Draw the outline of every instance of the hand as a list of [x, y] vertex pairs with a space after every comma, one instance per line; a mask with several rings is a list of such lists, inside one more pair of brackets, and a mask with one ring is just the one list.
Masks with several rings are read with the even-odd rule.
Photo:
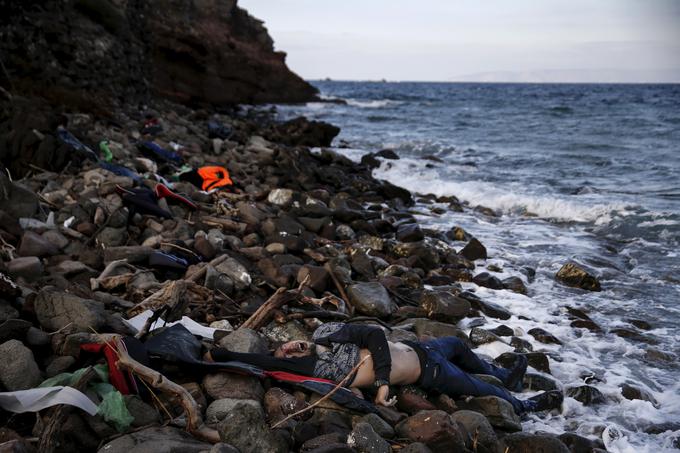
[[389, 395], [389, 385], [383, 385], [379, 387], [375, 400], [375, 404], [385, 406], [392, 406], [396, 404], [397, 400], [396, 396], [388, 400], [387, 398]]

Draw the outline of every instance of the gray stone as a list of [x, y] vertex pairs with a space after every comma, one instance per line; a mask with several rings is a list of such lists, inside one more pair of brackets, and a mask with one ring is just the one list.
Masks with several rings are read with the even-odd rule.
[[513, 276], [502, 280], [502, 283], [504, 288], [520, 294], [527, 295], [528, 291], [521, 278]]
[[486, 452], [491, 453], [500, 453], [502, 449], [495, 432], [493, 428], [486, 417], [480, 413], [468, 410], [461, 410], [451, 414], [452, 419], [462, 425], [472, 438], [473, 441], [477, 446], [480, 453]]
[[26, 231], [22, 237], [18, 250], [18, 254], [22, 256], [33, 256], [42, 257], [54, 255], [60, 252], [57, 247], [47, 240], [38, 234], [32, 231]]
[[606, 400], [603, 394], [596, 388], [592, 386], [586, 385], [570, 388], [566, 390], [566, 395], [575, 399], [580, 402], [586, 406], [596, 405], [600, 404], [604, 404]]
[[47, 378], [53, 377], [57, 375], [65, 372], [72, 366], [76, 363], [76, 359], [71, 356], [57, 356], [46, 368], [45, 373]]
[[37, 212], [39, 205], [38, 197], [35, 192], [9, 180], [5, 172], [0, 172], [0, 210], [4, 211], [12, 216], [16, 218], [31, 217]]
[[0, 300], [0, 323], [4, 322], [10, 319], [15, 319], [19, 318], [19, 312], [7, 302]]
[[452, 325], [423, 318], [417, 318], [413, 320], [412, 319], [415, 332], [419, 337], [427, 336], [436, 338], [450, 336], [455, 336], [463, 340], [469, 344], [469, 338], [462, 330]]
[[108, 247], [104, 249], [104, 262], [107, 263], [118, 260], [125, 259], [130, 263], [146, 262], [149, 256], [154, 252], [153, 248], [146, 246], [121, 246], [119, 247]]
[[131, 426], [138, 427], [158, 423], [159, 421], [159, 415], [157, 410], [152, 406], [143, 401], [136, 395], [125, 395], [124, 398], [126, 406], [128, 410], [134, 419]]
[[471, 342], [476, 345], [480, 345], [490, 343], [497, 341], [502, 341], [498, 336], [491, 332], [482, 328], [474, 327], [471, 331], [469, 335]]
[[401, 422], [395, 428], [398, 437], [408, 439], [415, 442], [421, 442], [434, 451], [465, 451], [465, 437], [461, 431], [458, 424], [446, 412], [439, 410], [423, 410]]
[[471, 307], [470, 303], [465, 299], [456, 296], [446, 291], [429, 291], [423, 293], [420, 299], [420, 305], [426, 312], [428, 317], [435, 320], [447, 322], [455, 322], [467, 316]]
[[127, 227], [117, 228], [110, 227], [106, 227], [97, 235], [97, 241], [106, 247], [116, 247], [123, 246], [127, 242], [128, 238]]
[[56, 331], [69, 325], [69, 331], [91, 332], [92, 330], [99, 331], [106, 321], [106, 312], [102, 304], [94, 301], [80, 298], [71, 294], [42, 290], [37, 296], [34, 302], [35, 313], [42, 327], [50, 331]]
[[353, 306], [358, 312], [368, 316], [384, 317], [388, 317], [395, 311], [395, 307], [386, 289], [379, 282], [366, 282], [352, 285], [348, 287], [348, 296]]
[[239, 450], [234, 447], [230, 445], [225, 443], [220, 442], [216, 444], [210, 449], [209, 453], [242, 453]]
[[228, 259], [216, 266], [215, 269], [219, 272], [228, 276], [234, 283], [236, 290], [242, 290], [248, 288], [252, 281], [252, 279], [246, 268], [233, 258], [228, 258]]
[[247, 376], [230, 373], [221, 373], [208, 374], [203, 378], [202, 385], [206, 392], [212, 399], [217, 400], [227, 398], [237, 398], [244, 399], [261, 400], [264, 395], [264, 390], [258, 378], [251, 376]]
[[621, 392], [624, 398], [631, 400], [641, 400], [651, 402], [655, 407], [658, 403], [651, 393], [646, 390], [631, 384], [625, 383], [621, 386]]
[[71, 242], [62, 234], [56, 230], [46, 230], [42, 235], [43, 238], [52, 244], [58, 249], [63, 249]]
[[414, 223], [404, 224], [399, 226], [396, 233], [396, 239], [401, 242], [415, 242], [420, 241], [424, 239], [424, 235], [419, 225]]
[[269, 352], [267, 342], [256, 332], [251, 329], [240, 328], [226, 336], [219, 341], [219, 345], [233, 352], [250, 353], [259, 353], [266, 354]]
[[459, 254], [468, 259], [472, 261], [479, 259], [487, 259], [487, 251], [483, 244], [475, 238], [473, 237], [459, 253]]
[[503, 438], [504, 443], [510, 452], [517, 453], [570, 453], [570, 451], [564, 443], [556, 436], [545, 434], [514, 433], [508, 435]]
[[270, 192], [267, 198], [268, 202], [281, 207], [288, 207], [292, 205], [294, 193], [292, 189], [281, 189], [277, 188]]
[[122, 436], [102, 446], [97, 453], [143, 453], [152, 452], [175, 453], [198, 453], [205, 450], [209, 450], [212, 446], [210, 444], [198, 441], [184, 430], [165, 426], [167, 427], [153, 427]]
[[36, 387], [42, 380], [41, 374], [30, 349], [24, 346], [22, 342], [14, 339], [6, 342], [0, 345], [0, 358], [0, 381], [8, 391], [24, 390]]
[[260, 402], [252, 399], [232, 398], [224, 398], [213, 401], [206, 410], [206, 423], [215, 424], [223, 420], [227, 414], [231, 412], [237, 404], [243, 404], [248, 405], [259, 411], [264, 415], [264, 410]]
[[234, 287], [234, 283], [232, 279], [227, 275], [219, 271], [212, 266], [208, 265], [207, 268], [204, 284], [205, 287], [214, 291], [222, 292], [228, 295], [232, 294]]
[[475, 397], [461, 401], [457, 401], [457, 405], [462, 409], [478, 412], [484, 415], [492, 426], [507, 431], [521, 431], [522, 428], [519, 416], [515, 413], [511, 404], [505, 400], [495, 396], [484, 396], [482, 397]]
[[356, 449], [360, 453], [390, 453], [391, 449], [389, 443], [386, 441], [375, 432], [371, 424], [364, 422], [359, 422], [349, 436], [347, 442], [348, 445]]
[[241, 452], [278, 453], [284, 453], [288, 451], [288, 446], [285, 440], [274, 431], [270, 430], [264, 418], [262, 410], [246, 403], [238, 403], [227, 414], [219, 426], [218, 430], [222, 441], [234, 446]]
[[371, 413], [364, 416], [359, 419], [363, 422], [370, 424], [375, 432], [382, 437], [390, 439], [394, 437], [395, 433], [394, 429], [384, 420], [376, 414]]
[[30, 327], [26, 334], [26, 343], [32, 346], [45, 346], [51, 343], [50, 335], [42, 330], [34, 327]]
[[44, 270], [42, 262], [38, 257], [32, 256], [28, 256], [26, 257], [19, 257], [12, 260], [7, 263], [7, 268], [8, 272], [11, 276], [16, 278], [21, 277], [25, 278], [29, 280], [33, 280], [41, 276]]
[[432, 450], [429, 448], [424, 444], [420, 442], [416, 442], [412, 443], [407, 445], [407, 446], [400, 450], [400, 453], [432, 453]]

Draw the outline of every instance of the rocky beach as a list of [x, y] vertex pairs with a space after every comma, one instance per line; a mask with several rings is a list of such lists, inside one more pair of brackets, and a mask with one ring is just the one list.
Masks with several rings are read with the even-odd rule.
[[[324, 398], [328, 390], [242, 369], [214, 369], [200, 361], [205, 352], [216, 345], [237, 352], [268, 352], [287, 340], [309, 340], [315, 328], [330, 320], [381, 326], [391, 342], [456, 336], [500, 366], [510, 366], [520, 353], [530, 362], [519, 399], [556, 388], [581, 405], [618, 404], [598, 389], [598, 378], [585, 376], [581, 385], [567, 385], [551, 375], [551, 366], [562, 361], [560, 334], [485, 294], [531, 295], [536, 269], [526, 266], [512, 276], [490, 262], [491, 255], [474, 230], [453, 222], [440, 229], [422, 225], [423, 208], [431, 215], [497, 217], [495, 210], [447, 196], [410, 191], [374, 176], [375, 169], [400, 157], [392, 150], [378, 148], [354, 161], [329, 147], [341, 130], [334, 125], [301, 117], [281, 120], [273, 107], [253, 105], [315, 101], [318, 90], [290, 72], [261, 23], [231, 1], [175, 2], [82, 0], [63, 2], [0, 2], [3, 11], [0, 86], [0, 322], [0, 452], [361, 452], [602, 452], [621, 435], [605, 426], [590, 436], [526, 429], [508, 402], [493, 396], [459, 398], [429, 394], [415, 386], [390, 388], [399, 401], [394, 409]], [[655, 347], [648, 320], [634, 319], [626, 326], [603, 327], [577, 305], [564, 300], [564, 315], [572, 328], [646, 344], [650, 361], [673, 363], [675, 354]], [[96, 408], [90, 413], [81, 405], [2, 400], [4, 394], [65, 385], [81, 391]], [[584, 267], [565, 258], [553, 279], [576, 294], [603, 290], [600, 279]], [[181, 173], [210, 166], [227, 168], [231, 181], [226, 190], [212, 190], [181, 177]], [[659, 404], [642, 386], [624, 383], [619, 398]], [[194, 335], [173, 340], [165, 323], [183, 325]], [[679, 430], [677, 424], [661, 423], [645, 427], [649, 435]], [[179, 360], [180, 352], [193, 354], [194, 363]], [[144, 362], [136, 352], [146, 347], [149, 353]]]

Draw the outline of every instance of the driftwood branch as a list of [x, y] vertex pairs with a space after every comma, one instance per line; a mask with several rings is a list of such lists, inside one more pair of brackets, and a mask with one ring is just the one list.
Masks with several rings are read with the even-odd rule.
[[344, 287], [338, 279], [332, 267], [329, 263], [325, 263], [324, 267], [327, 271], [346, 305], [350, 314], [353, 314], [354, 309], [350, 302], [349, 303], [349, 298], [345, 291]]
[[334, 394], [340, 388], [344, 386], [349, 379], [363, 364], [371, 355], [367, 354], [364, 358], [357, 363], [353, 368], [332, 390], [311, 405], [300, 410], [288, 416], [272, 426], [272, 430], [276, 428], [292, 418], [297, 416], [310, 410], [317, 406], [324, 401]]
[[308, 285], [310, 280], [308, 275], [300, 284], [296, 291], [285, 290], [286, 288], [280, 288], [247, 319], [239, 328], [248, 328], [254, 330], [256, 330], [265, 325], [274, 315], [276, 310], [291, 301], [299, 298], [304, 287]]
[[191, 274], [185, 276], [185, 280], [196, 282], [203, 277], [206, 273], [209, 266], [216, 266], [227, 260], [230, 255], [224, 254], [212, 260], [208, 264], [204, 265], [199, 269]]
[[210, 216], [204, 216], [200, 218], [200, 221], [206, 224], [219, 226], [229, 231], [240, 233], [243, 233], [247, 227], [247, 224], [235, 221], [228, 219]]
[[[70, 414], [72, 407], [68, 405], [62, 404], [56, 407], [46, 423], [39, 440], [38, 451], [47, 453], [51, 453], [56, 450], [59, 435], [68, 415]], [[83, 391], [89, 380], [97, 374], [91, 366], [82, 375], [73, 387], [78, 390]]]
[[206, 426], [203, 421], [198, 405], [187, 389], [166, 378], [163, 374], [143, 365], [130, 357], [125, 348], [120, 337], [113, 339], [113, 344], [118, 352], [117, 368], [131, 372], [146, 382], [151, 386], [165, 393], [168, 393], [177, 397], [185, 411], [187, 416], [187, 421], [186, 428], [188, 432], [198, 439], [213, 443], [220, 442], [219, 433], [215, 430]]

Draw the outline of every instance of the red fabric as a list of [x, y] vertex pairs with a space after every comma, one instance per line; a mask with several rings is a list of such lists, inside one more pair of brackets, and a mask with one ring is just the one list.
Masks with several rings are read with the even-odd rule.
[[171, 199], [184, 204], [193, 210], [197, 210], [199, 207], [187, 198], [173, 192], [166, 186], [162, 184], [157, 184], [155, 188], [155, 193], [158, 199], [162, 198], [167, 197]]
[[81, 349], [94, 353], [102, 353], [102, 350], [108, 365], [109, 371], [109, 381], [116, 389], [124, 395], [131, 394], [130, 389], [125, 374], [119, 370], [116, 364], [118, 359], [117, 353], [113, 347], [108, 344], [102, 344], [90, 343], [81, 345]]
[[290, 382], [298, 382], [313, 381], [326, 383], [333, 384], [338, 384], [335, 382], [327, 379], [305, 376], [292, 373], [285, 372], [279, 371], [264, 371], [265, 376], [274, 378], [278, 380]]

